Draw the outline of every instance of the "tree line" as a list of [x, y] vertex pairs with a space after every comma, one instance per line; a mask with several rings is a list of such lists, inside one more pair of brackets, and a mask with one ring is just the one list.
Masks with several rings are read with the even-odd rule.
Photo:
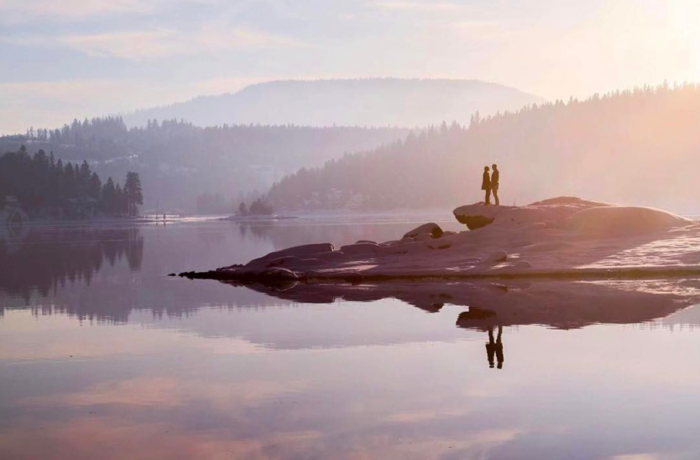
[[69, 162], [65, 164], [62, 159], [55, 160], [53, 153], [47, 155], [42, 149], [31, 156], [23, 144], [16, 152], [8, 152], [0, 157], [0, 204], [4, 205], [8, 197], [15, 197], [21, 206], [32, 215], [46, 217], [92, 217], [97, 215], [120, 216], [137, 216], [138, 206], [143, 204], [143, 192], [139, 176], [136, 172], [128, 172], [123, 186], [109, 177], [104, 184], [99, 175], [93, 171], [87, 161], [83, 161], [80, 165]]
[[196, 209], [196, 196], [202, 193], [220, 194], [228, 200], [237, 199], [248, 193], [264, 194], [273, 182], [303, 166], [317, 166], [346, 152], [364, 151], [405, 136], [411, 130], [399, 128], [325, 127], [292, 126], [230, 125], [203, 128], [181, 120], [150, 120], [143, 126], [128, 126], [120, 116], [75, 120], [57, 129], [31, 128], [22, 134], [0, 137], [0, 152], [17, 151], [23, 144], [33, 153], [40, 149], [53, 152], [57, 159], [85, 159], [101, 177], [123, 177], [129, 171], [138, 172], [152, 204], [186, 211]]
[[[263, 215], [270, 215], [274, 213], [274, 209], [262, 197], [251, 194], [241, 197], [233, 198], [229, 200], [225, 199], [221, 194], [213, 194], [205, 193], [197, 196], [197, 205], [196, 209], [199, 214], [235, 214], [240, 216]], [[250, 207], [245, 203], [250, 202]]]
[[601, 95], [596, 94], [585, 100], [574, 99], [527, 106], [516, 112], [507, 112], [485, 117], [475, 113], [469, 126], [443, 124], [439, 127], [409, 135], [404, 139], [366, 153], [352, 154], [326, 162], [322, 167], [304, 168], [279, 180], [268, 193], [266, 200], [279, 209], [324, 209], [345, 208], [372, 210], [451, 208], [483, 199], [480, 189], [483, 166], [498, 162], [501, 173], [501, 197], [504, 204], [523, 204], [555, 196], [568, 195], [613, 202], [661, 207], [679, 212], [697, 213], [696, 192], [697, 172], [700, 168], [698, 121], [700, 117], [700, 84], [661, 84]]

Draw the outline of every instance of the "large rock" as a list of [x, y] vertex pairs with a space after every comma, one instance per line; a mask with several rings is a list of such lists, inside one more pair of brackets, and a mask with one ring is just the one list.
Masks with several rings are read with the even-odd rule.
[[495, 218], [490, 218], [480, 215], [473, 216], [471, 215], [464, 215], [462, 216], [456, 216], [458, 221], [466, 225], [469, 230], [475, 230], [484, 227], [493, 223]]
[[485, 205], [481, 202], [476, 204], [463, 206], [456, 208], [453, 212], [456, 219], [461, 223], [466, 225], [471, 230], [475, 230], [484, 227], [493, 223], [498, 215], [504, 212], [508, 212], [512, 207], [506, 206], [495, 206]]
[[375, 243], [368, 242], [366, 243], [359, 243], [343, 246], [340, 249], [341, 252], [346, 255], [375, 255], [381, 251], [382, 247]]
[[472, 231], [492, 224], [511, 227], [521, 227], [533, 224], [538, 224], [556, 228], [563, 227], [566, 223], [567, 219], [577, 212], [594, 207], [605, 207], [610, 205], [602, 203], [571, 197], [559, 197], [520, 207], [514, 206], [488, 206], [480, 203], [458, 207], [453, 212], [456, 219], [467, 226]]
[[436, 223], [428, 223], [420, 226], [408, 232], [404, 236], [404, 238], [410, 238], [423, 239], [420, 237], [425, 237], [426, 234], [433, 238], [441, 238], [444, 233], [443, 229]]
[[593, 207], [574, 214], [567, 222], [567, 227], [578, 231], [605, 235], [634, 234], [653, 232], [691, 225], [696, 222], [668, 212], [652, 208], [640, 207], [606, 206], [608, 207]]
[[455, 209], [455, 216], [461, 219], [481, 218], [494, 220], [481, 231], [466, 231], [455, 234], [444, 232], [435, 222], [423, 225], [407, 233], [402, 240], [379, 244], [364, 242], [348, 245], [336, 251], [331, 244], [304, 245], [273, 253], [242, 266], [237, 265], [203, 273], [188, 272], [181, 275], [191, 278], [209, 278], [247, 283], [258, 282], [339, 282], [362, 283], [368, 280], [434, 278], [537, 277], [600, 278], [682, 277], [688, 279], [700, 279], [698, 252], [700, 245], [700, 224], [660, 210], [609, 205], [571, 198], [558, 198], [521, 207], [473, 205]]
[[270, 253], [264, 256], [250, 262], [249, 265], [261, 265], [265, 266], [273, 260], [280, 259], [285, 257], [306, 258], [306, 257], [334, 251], [334, 246], [329, 243], [319, 243], [317, 244], [310, 244], [298, 246]]

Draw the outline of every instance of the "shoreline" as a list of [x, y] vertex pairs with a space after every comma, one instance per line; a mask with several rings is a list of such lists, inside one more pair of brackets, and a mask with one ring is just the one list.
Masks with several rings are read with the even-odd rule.
[[210, 279], [244, 283], [270, 283], [332, 281], [336, 280], [354, 283], [378, 281], [433, 279], [452, 280], [497, 279], [636, 279], [686, 277], [700, 278], [700, 223], [663, 211], [651, 208], [618, 206], [571, 197], [560, 197], [521, 207], [508, 206], [492, 207], [476, 204], [455, 208], [454, 217], [470, 229], [458, 233], [445, 231], [435, 222], [423, 224], [405, 234], [402, 239], [381, 243], [362, 241], [336, 248], [330, 243], [309, 244], [276, 251], [255, 259], [244, 265], [233, 265], [203, 272], [182, 272], [178, 276], [193, 279]]
[[324, 276], [312, 275], [299, 277], [290, 275], [291, 272], [274, 272], [259, 274], [232, 274], [222, 270], [212, 270], [205, 272], [198, 272], [194, 271], [168, 274], [171, 277], [180, 277], [190, 279], [207, 279], [225, 282], [239, 282], [245, 284], [263, 282], [273, 283], [284, 282], [298, 282], [308, 284], [333, 282], [342, 283], [384, 282], [400, 281], [439, 280], [517, 279], [570, 280], [648, 279], [689, 278], [700, 278], [700, 266], [656, 267], [633, 266], [617, 268], [591, 268], [552, 270], [538, 270], [518, 271], [505, 269], [476, 273], [437, 273], [415, 274], [331, 274]]

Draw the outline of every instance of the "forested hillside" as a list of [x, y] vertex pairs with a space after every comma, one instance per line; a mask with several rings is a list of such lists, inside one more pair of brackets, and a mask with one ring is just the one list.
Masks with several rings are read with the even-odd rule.
[[197, 196], [206, 193], [218, 193], [229, 199], [255, 191], [263, 194], [275, 180], [304, 166], [314, 166], [349, 152], [369, 150], [407, 135], [407, 129], [370, 129], [355, 127], [338, 127], [320, 128], [289, 126], [229, 126], [202, 128], [180, 121], [149, 122], [145, 127], [128, 128], [119, 116], [74, 122], [56, 130], [30, 129], [25, 135], [0, 137], [0, 153], [17, 150], [24, 144], [32, 155], [41, 149], [66, 163], [86, 161], [102, 177], [123, 177], [128, 170], [140, 173], [144, 188], [148, 190], [146, 206], [193, 210]]
[[501, 172], [501, 200], [503, 204], [523, 204], [539, 199], [562, 195], [575, 195], [600, 200], [657, 206], [682, 212], [699, 210], [697, 187], [700, 168], [700, 85], [648, 87], [592, 97], [584, 101], [573, 100], [526, 107], [517, 112], [473, 119], [469, 127], [446, 126], [416, 135], [369, 153], [350, 155], [330, 161], [320, 168], [304, 169], [283, 179], [270, 190], [269, 201], [277, 208], [322, 208], [381, 209], [450, 207], [482, 200], [481, 177], [483, 166], [498, 162]]
[[440, 124], [443, 120], [465, 122], [477, 111], [484, 113], [518, 109], [528, 104], [544, 102], [541, 98], [506, 86], [475, 80], [374, 78], [367, 79], [295, 80], [273, 81], [251, 85], [236, 93], [199, 97], [185, 102], [139, 111], [125, 116], [129, 126], [143, 126], [151, 119], [185, 119], [199, 126], [212, 126], [226, 123], [242, 124], [257, 123], [270, 125], [285, 124], [316, 126], [386, 126], [423, 127]]

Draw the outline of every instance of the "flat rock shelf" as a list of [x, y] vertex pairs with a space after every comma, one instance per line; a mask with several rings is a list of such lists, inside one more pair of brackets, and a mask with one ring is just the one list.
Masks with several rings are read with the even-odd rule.
[[337, 248], [328, 243], [303, 245], [271, 253], [242, 265], [234, 265], [204, 272], [185, 272], [178, 275], [194, 279], [213, 279], [245, 283], [272, 283], [290, 281], [316, 282], [339, 281], [359, 282], [370, 280], [504, 278], [627, 278], [670, 277], [700, 277], [700, 223], [662, 210], [640, 207], [620, 206], [568, 197], [560, 197], [520, 207], [503, 206], [467, 205], [454, 210], [455, 218], [470, 229], [459, 233], [444, 231], [435, 223], [427, 223], [407, 233], [402, 239], [380, 243], [363, 241]]

